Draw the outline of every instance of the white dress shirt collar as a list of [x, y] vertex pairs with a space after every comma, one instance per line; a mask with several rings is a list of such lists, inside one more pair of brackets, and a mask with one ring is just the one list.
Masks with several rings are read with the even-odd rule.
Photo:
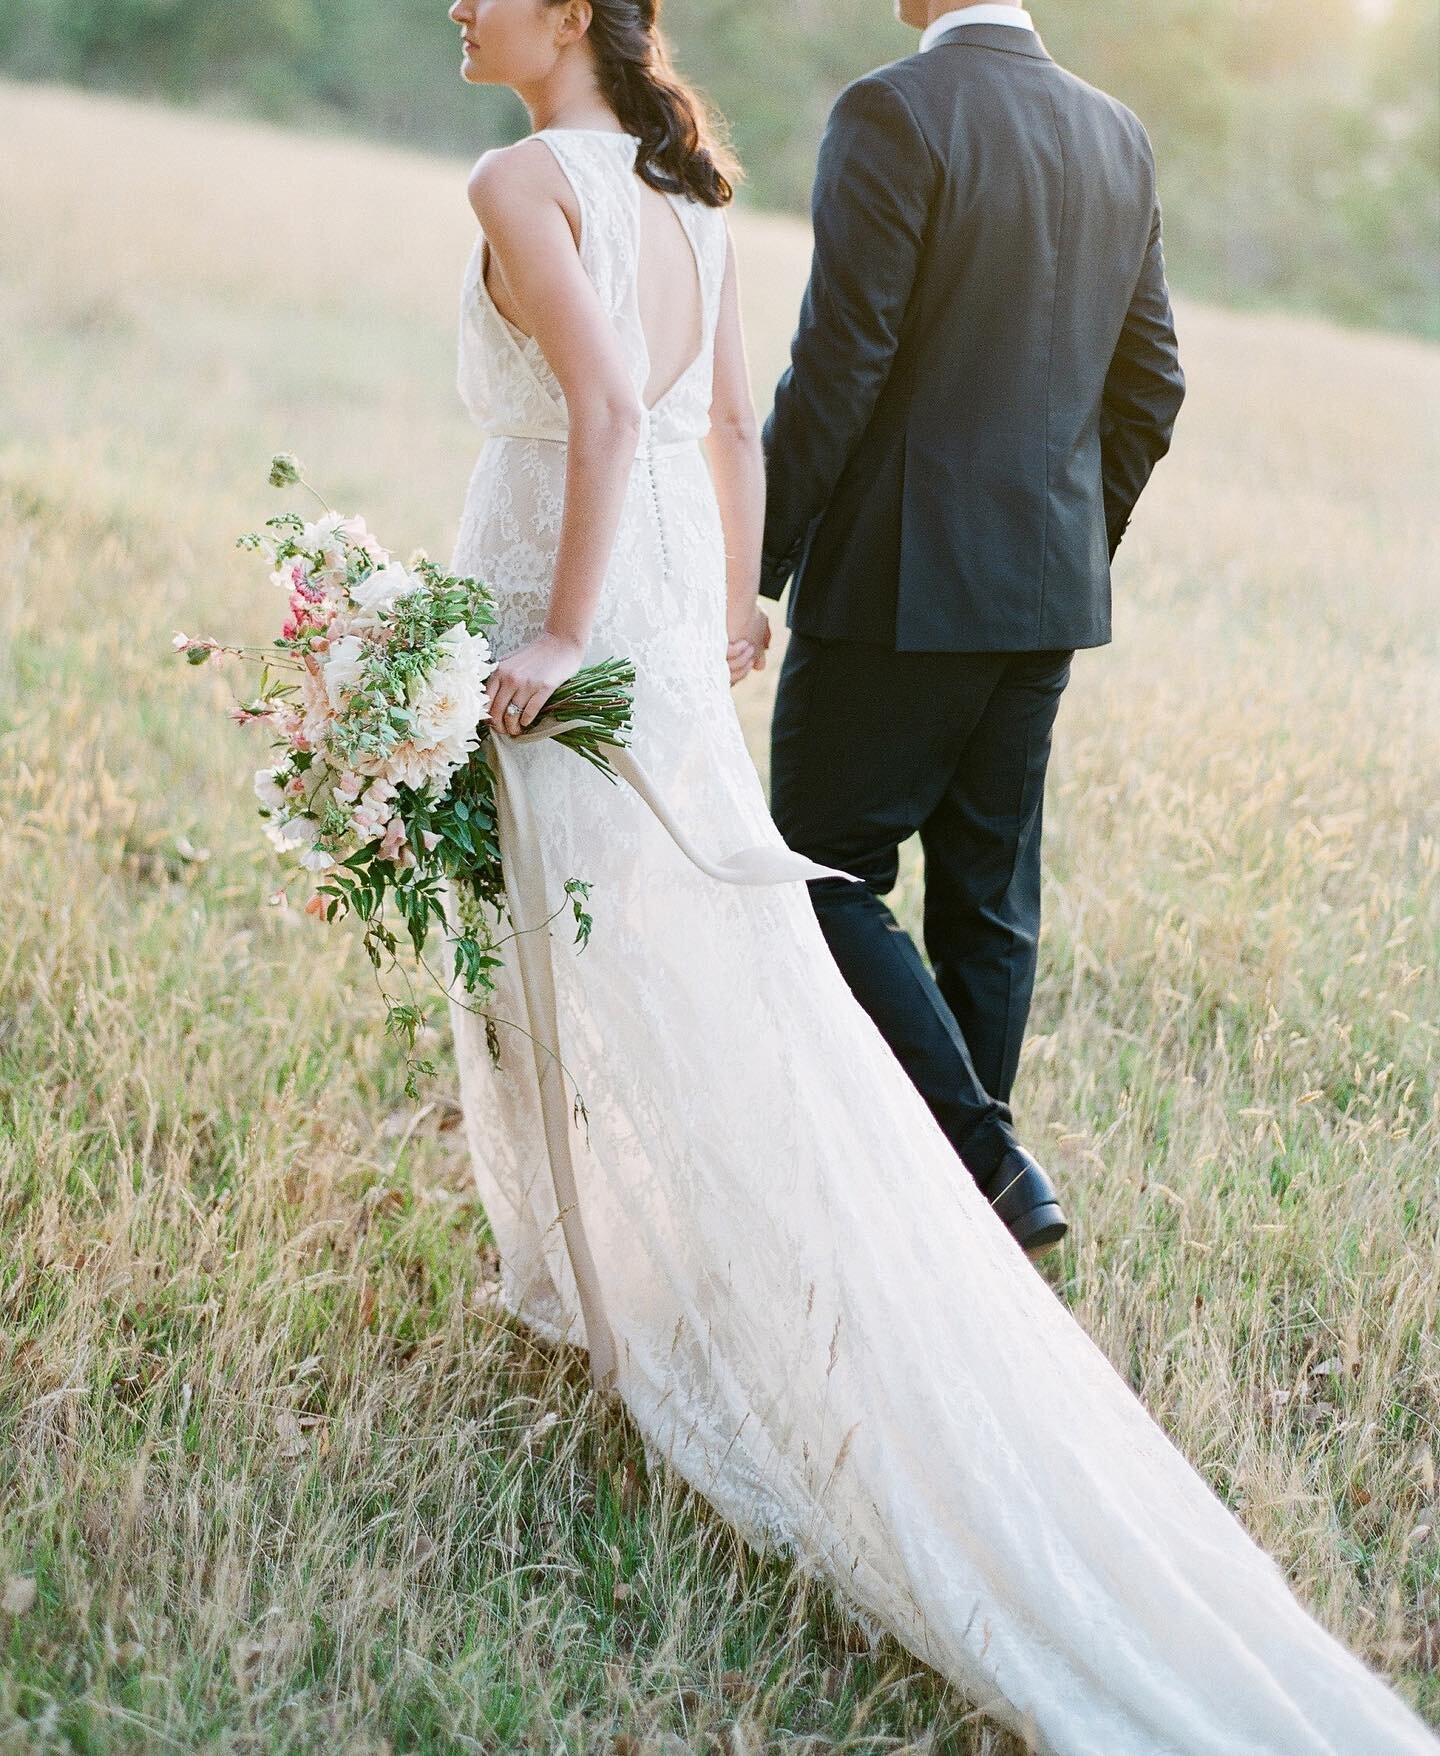
[[921, 35], [920, 48], [922, 52], [929, 49], [939, 37], [961, 25], [974, 24], [995, 24], [1033, 31], [1034, 26], [1029, 12], [1019, 5], [985, 3], [965, 6], [946, 13], [934, 20]]

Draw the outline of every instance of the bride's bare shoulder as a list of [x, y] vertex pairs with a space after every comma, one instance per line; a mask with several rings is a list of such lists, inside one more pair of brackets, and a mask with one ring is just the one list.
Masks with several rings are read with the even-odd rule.
[[552, 199], [570, 214], [575, 205], [573, 192], [555, 157], [541, 140], [532, 137], [483, 153], [472, 168], [467, 186], [470, 203], [482, 226], [518, 206]]

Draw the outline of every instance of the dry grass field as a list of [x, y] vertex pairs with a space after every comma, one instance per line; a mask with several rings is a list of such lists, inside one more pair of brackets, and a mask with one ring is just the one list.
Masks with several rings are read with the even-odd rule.
[[[595, 1416], [582, 1368], [497, 1320], [486, 1299], [494, 1264], [463, 1156], [447, 1060], [423, 1104], [409, 1104], [349, 939], [265, 904], [273, 879], [247, 793], [259, 750], [223, 719], [224, 682], [171, 660], [170, 631], [262, 635], [263, 595], [231, 539], [276, 508], [264, 467], [283, 446], [395, 544], [447, 552], [477, 440], [453, 396], [455, 295], [471, 233], [460, 165], [49, 90], [0, 85], [0, 1565], [0, 1751], [920, 1751], [998, 1754], [1012, 1748], [893, 1645], [868, 1650], [823, 1589], [744, 1549], [675, 1481], [648, 1472], [623, 1420]], [[1410, 341], [1181, 305], [1191, 400], [1118, 564], [1116, 644], [1081, 658], [1061, 716], [1051, 798], [1044, 960], [1019, 1097], [1024, 1130], [1070, 1190], [1075, 1241], [1050, 1272], [1062, 1296], [1317, 1612], [1440, 1724], [1440, 1098], [1440, 600], [1433, 511], [1440, 474], [1440, 353]], [[801, 228], [746, 212], [737, 219], [759, 390], [781, 364], [807, 257]], [[761, 760], [769, 680], [742, 696]]]

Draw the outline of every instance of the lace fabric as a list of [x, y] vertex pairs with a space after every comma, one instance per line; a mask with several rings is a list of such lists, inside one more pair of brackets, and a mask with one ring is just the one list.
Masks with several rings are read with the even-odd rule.
[[[619, 1390], [652, 1458], [674, 1466], [755, 1544], [775, 1546], [829, 1580], [871, 1630], [887, 1629], [997, 1717], [1067, 1756], [1323, 1756], [1440, 1751], [1418, 1718], [1299, 1607], [1279, 1571], [1197, 1476], [1033, 1270], [981, 1196], [831, 959], [803, 886], [734, 891], [691, 868], [638, 800], [553, 744], [519, 752], [538, 811], [553, 908], [569, 875], [593, 883], [594, 936], [583, 951], [553, 932], [562, 1051], [589, 1115], [574, 1144], [584, 1216], [620, 1354]], [[723, 213], [673, 197], [700, 264], [706, 346], [646, 420], [586, 660], [626, 655], [638, 669], [633, 747], [697, 841], [714, 854], [777, 837], [727, 687], [724, 534], [703, 453], [727, 238]], [[504, 1303], [545, 1338], [585, 1343], [554, 1204], [531, 1060], [522, 1039], [502, 1030], [502, 1067], [492, 1069], [481, 1025], [457, 1004], [452, 1013], [473, 1171], [500, 1249]], [[536, 635], [545, 616], [563, 505], [565, 448], [544, 437], [490, 437], [473, 471], [453, 566], [491, 581], [500, 595], [499, 650]], [[582, 212], [581, 259], [616, 327], [639, 396], [650, 366], [636, 300], [639, 198], [632, 136], [548, 130], [540, 134], [571, 181]], [[503, 319], [483, 287], [478, 239], [462, 289], [460, 393], [487, 430], [564, 431], [564, 398], [538, 348]], [[510, 971], [494, 1011], [522, 1017]]]

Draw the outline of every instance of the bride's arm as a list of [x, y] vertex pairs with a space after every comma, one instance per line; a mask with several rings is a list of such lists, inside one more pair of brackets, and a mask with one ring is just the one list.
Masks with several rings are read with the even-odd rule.
[[765, 510], [764, 456], [751, 388], [739, 305], [738, 280], [733, 243], [727, 240], [727, 263], [716, 337], [712, 402], [707, 447], [724, 533], [727, 562], [727, 615], [731, 680], [736, 683], [753, 668], [762, 668], [770, 636], [769, 623], [757, 600]]
[[[505, 658], [492, 677], [492, 717], [497, 728], [515, 733], [533, 723], [551, 694], [581, 667], [612, 551], [641, 430], [641, 404], [627, 373], [615, 331], [582, 265], [565, 207], [570, 188], [544, 143], [524, 143], [485, 156], [470, 177], [470, 197], [509, 298], [519, 313], [520, 324], [538, 343], [565, 396], [569, 429], [563, 515], [550, 602], [542, 635]], [[522, 709], [517, 717], [503, 712], [512, 701]]]

